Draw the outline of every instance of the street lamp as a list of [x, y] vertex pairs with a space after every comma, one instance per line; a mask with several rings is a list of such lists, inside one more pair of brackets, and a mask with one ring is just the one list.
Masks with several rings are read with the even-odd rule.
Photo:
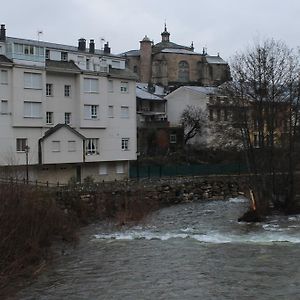
[[29, 172], [28, 166], [29, 162], [28, 160], [28, 156], [30, 148], [27, 144], [24, 148], [26, 156], [26, 183], [28, 184], [29, 177], [29, 173], [28, 170]]

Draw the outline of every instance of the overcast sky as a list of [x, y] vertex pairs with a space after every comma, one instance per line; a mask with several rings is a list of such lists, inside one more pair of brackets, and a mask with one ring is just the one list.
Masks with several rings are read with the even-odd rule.
[[112, 53], [116, 54], [130, 50], [139, 48], [139, 41], [146, 35], [156, 43], [160, 42], [165, 20], [170, 34], [170, 40], [178, 44], [189, 46], [193, 40], [196, 52], [202, 52], [203, 47], [207, 48], [209, 54], [215, 55], [219, 52], [222, 57], [227, 60], [234, 55], [236, 51], [242, 50], [252, 43], [254, 39], [270, 37], [284, 41], [290, 47], [297, 48], [300, 44], [300, 0], [294, 0], [198, 0], [179, 1], [171, 0], [52, 0], [48, 1], [26, 0], [1, 0], [0, 23], [6, 25], [8, 36], [32, 39], [37, 39], [37, 30], [43, 30], [41, 40], [76, 46], [78, 38], [95, 39], [96, 47], [100, 48], [101, 37], [109, 42]]

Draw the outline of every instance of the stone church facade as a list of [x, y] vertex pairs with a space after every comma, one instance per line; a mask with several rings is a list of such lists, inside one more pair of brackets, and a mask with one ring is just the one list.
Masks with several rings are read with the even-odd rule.
[[230, 79], [230, 72], [228, 64], [219, 55], [215, 56], [208, 55], [204, 49], [202, 53], [198, 53], [194, 52], [193, 44], [189, 47], [176, 44], [170, 41], [170, 35], [165, 24], [164, 30], [161, 34], [162, 39], [160, 43], [154, 44], [146, 35], [140, 42], [140, 49], [128, 51], [122, 54], [126, 59], [127, 67], [138, 75], [139, 81], [163, 86], [167, 88], [173, 89], [183, 85], [217, 86]]

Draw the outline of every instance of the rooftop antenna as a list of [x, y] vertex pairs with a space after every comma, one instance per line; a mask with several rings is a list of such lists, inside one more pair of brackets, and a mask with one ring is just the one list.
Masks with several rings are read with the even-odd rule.
[[40, 37], [43, 35], [43, 31], [42, 30], [38, 30], [37, 33], [37, 40], [40, 41]]

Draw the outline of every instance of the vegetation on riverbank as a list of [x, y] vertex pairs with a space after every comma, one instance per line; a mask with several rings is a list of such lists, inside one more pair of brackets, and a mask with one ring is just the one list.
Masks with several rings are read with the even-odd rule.
[[51, 245], [56, 242], [76, 243], [79, 228], [94, 221], [108, 219], [120, 226], [132, 222], [137, 222], [159, 206], [158, 201], [142, 196], [141, 190], [129, 191], [126, 183], [117, 183], [118, 188], [109, 188], [109, 183], [106, 187], [98, 186], [91, 181], [87, 180], [84, 185], [70, 184], [67, 188], [53, 189], [45, 189], [24, 184], [8, 183], [0, 183], [0, 190], [0, 298], [4, 298], [5, 295], [13, 293], [14, 285], [22, 279], [31, 278], [40, 272], [51, 258]]

